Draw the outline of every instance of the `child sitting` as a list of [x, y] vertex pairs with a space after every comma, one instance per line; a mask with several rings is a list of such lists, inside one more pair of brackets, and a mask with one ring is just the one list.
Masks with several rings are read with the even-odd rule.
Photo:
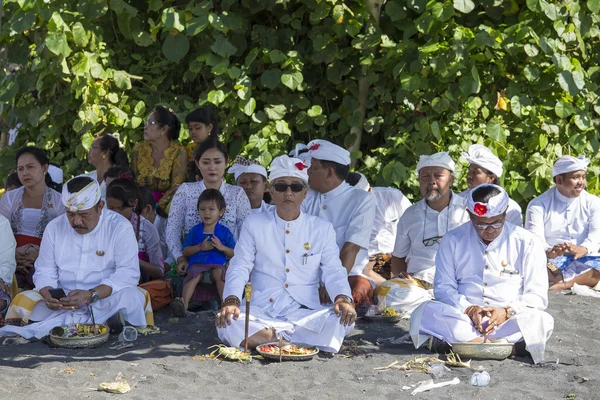
[[220, 298], [222, 298], [224, 285], [225, 267], [229, 258], [233, 257], [235, 242], [231, 231], [226, 227], [218, 222], [226, 210], [225, 198], [217, 189], [205, 189], [199, 197], [197, 207], [202, 222], [192, 228], [184, 240], [182, 254], [190, 259], [187, 271], [177, 270], [180, 275], [185, 275], [182, 297], [174, 300], [170, 305], [175, 316], [184, 317], [196, 287], [205, 278], [204, 274], [210, 272], [210, 276], [216, 285]]

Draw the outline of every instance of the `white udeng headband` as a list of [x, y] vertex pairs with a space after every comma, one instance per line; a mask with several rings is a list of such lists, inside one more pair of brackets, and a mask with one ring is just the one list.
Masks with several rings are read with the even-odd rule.
[[290, 157], [286, 155], [282, 155], [272, 160], [269, 171], [269, 180], [271, 182], [280, 177], [298, 177], [306, 183], [308, 182], [308, 176], [307, 172], [308, 168], [300, 159]]
[[96, 180], [93, 180], [82, 189], [76, 193], [70, 193], [68, 190], [68, 182], [63, 186], [61, 196], [62, 203], [68, 211], [73, 212], [81, 211], [90, 209], [96, 205], [100, 199], [101, 195], [99, 184]]
[[[509, 197], [506, 191], [502, 187], [491, 184], [482, 184], [469, 191], [467, 198], [467, 206], [469, 211], [473, 214], [482, 217], [492, 217], [500, 215], [508, 209]], [[494, 187], [500, 190], [501, 193], [491, 198], [487, 203], [475, 202], [472, 197], [473, 192], [482, 187]]]
[[266, 169], [256, 161], [248, 160], [241, 156], [237, 156], [233, 165], [228, 169], [228, 173], [234, 174], [234, 179], [236, 182], [241, 175], [245, 173], [256, 173], [264, 176], [266, 180], [268, 178]]

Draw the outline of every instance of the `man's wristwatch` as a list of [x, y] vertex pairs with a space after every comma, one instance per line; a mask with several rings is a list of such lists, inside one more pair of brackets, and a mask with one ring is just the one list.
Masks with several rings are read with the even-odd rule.
[[91, 294], [89, 299], [87, 303], [90, 304], [97, 302], [99, 299], [99, 295], [95, 289], [91, 289], [89, 290]]
[[508, 319], [510, 319], [516, 315], [516, 311], [511, 307], [506, 307], [505, 310], [507, 318]]

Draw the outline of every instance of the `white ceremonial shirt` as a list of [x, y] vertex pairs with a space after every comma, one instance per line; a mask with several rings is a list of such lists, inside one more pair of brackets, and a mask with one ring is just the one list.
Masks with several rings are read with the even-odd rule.
[[418, 279], [431, 283], [433, 282], [435, 273], [435, 256], [439, 247], [439, 243], [434, 243], [430, 246], [425, 246], [424, 239], [429, 239], [438, 236], [443, 236], [449, 231], [470, 220], [466, 210], [467, 200], [453, 193], [449, 205], [439, 212], [430, 208], [423, 199], [409, 207], [399, 220], [396, 241], [393, 253], [394, 257], [405, 258], [408, 266], [407, 271], [412, 274]]
[[275, 208], [275, 206], [273, 205], [267, 204], [264, 200], [261, 202], [261, 206], [258, 208], [251, 209], [251, 212], [254, 213], [265, 212]]
[[392, 253], [396, 240], [398, 221], [403, 214], [412, 204], [400, 190], [388, 187], [373, 187], [370, 192], [376, 197], [376, 213], [371, 236], [368, 254], [371, 256], [378, 254], [387, 254]]
[[91, 232], [82, 235], [78, 233], [70, 226], [66, 215], [61, 216], [50, 222], [47, 226], [40, 246], [39, 255], [35, 263], [35, 272], [33, 278], [36, 290], [46, 287], [63, 288], [67, 292], [77, 289], [90, 289], [102, 284], [110, 286], [114, 293], [124, 288], [137, 286], [140, 276], [140, 271], [138, 255], [138, 246], [133, 228], [130, 222], [121, 215], [104, 208], [97, 225]]
[[336, 243], [340, 250], [346, 242], [352, 243], [361, 246], [349, 275], [361, 275], [369, 260], [368, 255], [369, 244], [376, 213], [376, 201], [374, 195], [351, 186], [344, 182], [326, 194], [319, 193], [310, 189], [301, 207], [302, 211], [308, 214], [318, 216], [332, 223], [336, 234]]
[[522, 228], [509, 223], [505, 224], [499, 237], [486, 246], [480, 239], [471, 222], [467, 223], [445, 234], [435, 259], [436, 270], [434, 284], [435, 300], [453, 306], [463, 313], [470, 305], [502, 307], [511, 307], [518, 313], [529, 307], [543, 311], [548, 305], [548, 284], [545, 253], [539, 240], [529, 232]]
[[0, 279], [2, 280], [10, 287], [16, 268], [16, 261], [15, 256], [16, 242], [9, 222], [4, 216], [0, 215]]
[[281, 219], [274, 208], [267, 212], [250, 214], [243, 226], [227, 271], [223, 298], [233, 295], [241, 299], [245, 284], [250, 280], [252, 284], [251, 306], [256, 306], [272, 316], [281, 316], [299, 310], [302, 305], [313, 310], [322, 308], [319, 298], [319, 286], [321, 280], [333, 300], [338, 295], [352, 296], [346, 272], [339, 258], [339, 250], [335, 240], [335, 232], [330, 222], [301, 212], [298, 218], [292, 221], [285, 221]]
[[[509, 198], [508, 207], [506, 213], [506, 221], [515, 225], [523, 227], [523, 219], [522, 210], [518, 203], [513, 200]], [[466, 199], [469, 193], [473, 189], [468, 189], [458, 194], [462, 197]]]
[[[171, 202], [167, 225], [166, 238], [168, 247], [172, 256], [176, 259], [182, 256], [182, 234], [184, 238], [193, 227], [201, 222], [198, 210], [197, 204], [199, 196], [207, 188], [202, 180], [201, 182], [185, 183], [181, 184]], [[237, 241], [243, 223], [246, 218], [251, 212], [251, 207], [247, 196], [242, 187], [227, 184], [223, 182], [220, 187], [220, 192], [222, 193], [226, 203], [226, 211], [219, 222], [229, 229]]]
[[578, 198], [567, 198], [560, 193], [557, 188], [553, 187], [530, 202], [527, 208], [525, 228], [541, 239], [545, 250], [550, 248], [557, 244], [570, 243], [586, 247], [589, 253], [597, 253], [600, 249], [600, 199], [584, 190]]

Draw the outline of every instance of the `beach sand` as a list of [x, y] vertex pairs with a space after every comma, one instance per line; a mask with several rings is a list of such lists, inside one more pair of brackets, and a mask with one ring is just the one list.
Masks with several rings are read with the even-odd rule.
[[[472, 369], [454, 368], [435, 383], [460, 378], [460, 384], [410, 396], [415, 384], [432, 378], [428, 373], [393, 370], [373, 370], [396, 361], [403, 363], [415, 357], [432, 355], [426, 350], [415, 350], [412, 344], [391, 344], [381, 339], [401, 337], [407, 333], [409, 325], [405, 320], [395, 324], [359, 321], [339, 355], [322, 354], [309, 361], [280, 363], [256, 359], [248, 363], [222, 361], [194, 356], [210, 353], [208, 347], [219, 343], [214, 326], [214, 312], [204, 311], [183, 319], [173, 320], [168, 309], [159, 311], [155, 316], [162, 333], [139, 337], [132, 347], [121, 350], [109, 349], [119, 339], [112, 335], [108, 342], [99, 348], [78, 350], [52, 348], [41, 342], [0, 347], [0, 400], [23, 399], [105, 399], [115, 396], [125, 399], [222, 399], [226, 398], [299, 399], [414, 398], [441, 400], [446, 399], [600, 399], [600, 299], [551, 292], [548, 312], [555, 318], [555, 330], [547, 346], [545, 366], [536, 366], [526, 359], [510, 359], [502, 361], [472, 361], [473, 370], [482, 367], [492, 376], [488, 387], [474, 387], [470, 385]], [[100, 382], [110, 382], [119, 376], [134, 386], [129, 393], [119, 395], [94, 391]]]

